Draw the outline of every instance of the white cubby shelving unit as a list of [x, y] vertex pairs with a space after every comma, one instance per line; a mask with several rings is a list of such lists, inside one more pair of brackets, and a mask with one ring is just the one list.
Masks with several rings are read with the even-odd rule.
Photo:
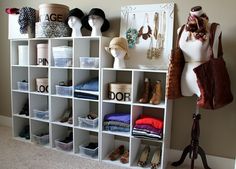
[[[49, 133], [49, 142], [43, 146], [58, 150], [56, 146], [56, 140], [66, 138], [71, 132], [73, 136], [72, 148], [65, 152], [72, 154], [91, 159], [110, 163], [126, 167], [135, 168], [140, 168], [137, 164], [142, 148], [147, 144], [151, 146], [151, 151], [148, 164], [145, 168], [150, 167], [150, 161], [153, 153], [156, 148], [161, 148], [161, 163], [158, 168], [164, 169], [166, 165], [168, 152], [170, 145], [171, 111], [172, 107], [172, 102], [165, 97], [165, 90], [167, 71], [163, 70], [118, 69], [112, 69], [113, 58], [103, 48], [109, 45], [111, 38], [105, 37], [83, 37], [73, 38], [69, 37], [67, 38], [44, 38], [22, 39], [11, 39], [11, 86], [13, 133], [13, 137], [22, 141], [30, 142], [34, 142], [32, 135], [40, 133]], [[132, 127], [140, 114], [151, 115], [162, 119], [164, 123], [163, 134], [163, 138], [158, 140], [139, 138], [132, 136]], [[137, 101], [141, 96], [144, 79], [146, 77], [150, 78], [153, 83], [157, 80], [161, 80], [163, 92], [161, 104], [157, 105], [147, 104], [141, 104]], [[117, 132], [105, 131], [103, 128], [103, 119], [105, 115], [114, 112], [129, 112], [131, 117], [130, 124], [130, 132]], [[108, 84], [112, 82], [127, 83], [131, 84], [131, 100], [127, 102], [108, 100]], [[72, 46], [72, 65], [67, 67], [61, 67], [55, 66], [54, 61], [52, 48], [59, 46]], [[88, 93], [98, 95], [97, 99], [79, 98], [74, 94], [76, 85], [96, 77], [98, 78], [98, 91], [85, 91]], [[129, 150], [129, 163], [123, 164], [118, 160], [114, 161], [110, 161], [108, 157], [111, 152], [121, 144], [125, 145], [125, 149]], [[48, 61], [50, 63], [46, 66], [41, 66], [37, 65], [37, 44], [48, 43]], [[89, 112], [94, 112], [98, 114], [98, 126], [93, 128], [89, 128], [79, 125], [78, 119], [86, 116]], [[23, 66], [18, 64], [18, 45], [28, 45], [28, 64]], [[81, 67], [80, 58], [86, 56], [99, 58], [99, 64], [98, 68], [85, 68]], [[92, 157], [85, 154], [79, 147], [90, 142], [97, 143], [98, 145], [97, 155]], [[62, 82], [71, 82], [72, 95], [58, 95], [56, 85]], [[36, 88], [36, 78], [48, 78], [48, 92], [44, 93], [38, 92]], [[63, 123], [59, 121], [67, 109], [71, 109], [72, 113], [72, 124], [67, 122]], [[29, 125], [30, 133], [30, 141], [19, 136], [24, 127]], [[48, 118], [42, 119], [35, 116], [34, 110], [48, 111]], [[24, 80], [28, 82], [28, 90], [19, 90], [17, 86], [17, 82]], [[19, 114], [23, 107], [28, 100], [29, 116]]]

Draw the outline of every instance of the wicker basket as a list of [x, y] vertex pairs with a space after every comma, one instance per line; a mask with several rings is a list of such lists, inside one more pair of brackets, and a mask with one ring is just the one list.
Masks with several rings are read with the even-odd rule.
[[39, 12], [40, 22], [48, 21], [52, 21], [65, 22], [69, 12], [69, 7], [65, 5], [59, 4], [42, 4], [40, 5], [39, 6]]
[[131, 84], [125, 83], [109, 83], [108, 88], [108, 98], [112, 100], [119, 101], [131, 101]]

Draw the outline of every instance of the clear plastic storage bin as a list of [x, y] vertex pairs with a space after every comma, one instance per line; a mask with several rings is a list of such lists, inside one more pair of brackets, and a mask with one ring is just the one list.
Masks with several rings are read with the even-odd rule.
[[99, 58], [97, 57], [80, 57], [80, 67], [83, 68], [98, 68], [99, 66]]
[[52, 48], [54, 61], [54, 66], [61, 67], [68, 67], [72, 66], [72, 47], [68, 46], [57, 46], [59, 47], [54, 47]]
[[73, 88], [72, 86], [64, 86], [56, 85], [56, 93], [57, 95], [68, 96], [72, 96], [72, 92]]
[[89, 119], [85, 117], [78, 117], [79, 126], [81, 127], [96, 128], [97, 128], [98, 124], [98, 118], [93, 119]]
[[47, 134], [40, 136], [33, 134], [32, 137], [34, 143], [41, 145], [45, 145], [49, 143], [49, 134]]
[[49, 119], [49, 111], [48, 110], [42, 111], [44, 110], [39, 110], [35, 109], [33, 110], [34, 116], [34, 117], [47, 120]]
[[17, 82], [17, 84], [18, 90], [27, 91], [28, 91], [28, 82]]
[[98, 147], [94, 149], [86, 148], [87, 145], [80, 145], [79, 148], [80, 153], [83, 154], [93, 157], [96, 157], [98, 154]]
[[56, 148], [64, 151], [71, 151], [73, 148], [73, 141], [72, 141], [68, 143], [61, 142], [60, 139], [56, 139], [58, 140], [55, 140], [55, 144]]
[[72, 58], [54, 58], [54, 66], [59, 67], [71, 67], [72, 65]]

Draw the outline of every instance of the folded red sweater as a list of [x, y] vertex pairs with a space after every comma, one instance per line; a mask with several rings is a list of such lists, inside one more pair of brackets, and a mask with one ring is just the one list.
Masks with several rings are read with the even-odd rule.
[[154, 127], [158, 129], [163, 129], [163, 120], [155, 118], [149, 116], [145, 116], [147, 117], [144, 117], [140, 119], [136, 120], [135, 124], [143, 124], [148, 125], [146, 124], [151, 125]]

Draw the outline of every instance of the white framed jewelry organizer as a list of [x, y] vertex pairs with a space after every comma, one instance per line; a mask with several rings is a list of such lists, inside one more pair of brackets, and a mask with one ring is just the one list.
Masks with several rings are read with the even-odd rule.
[[152, 69], [167, 69], [168, 67], [169, 58], [172, 47], [173, 30], [174, 12], [174, 3], [164, 3], [162, 4], [136, 5], [124, 6], [121, 9], [121, 21], [120, 36], [127, 38], [129, 45], [129, 49], [128, 53], [129, 57], [129, 60], [127, 60], [127, 67], [131, 68]]

